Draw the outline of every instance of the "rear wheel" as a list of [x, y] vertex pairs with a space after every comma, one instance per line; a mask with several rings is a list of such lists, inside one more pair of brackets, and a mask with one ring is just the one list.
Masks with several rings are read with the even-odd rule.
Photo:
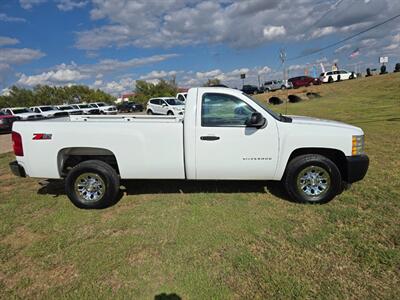
[[332, 83], [333, 82], [333, 78], [330, 76], [328, 79], [328, 83]]
[[339, 74], [337, 77], [337, 81], [341, 81], [341, 76]]
[[65, 181], [65, 190], [67, 195], [73, 204], [79, 208], [92, 209], [105, 208], [115, 203], [117, 199], [120, 185], [119, 180], [119, 176], [113, 168], [105, 162], [96, 160], [89, 160], [76, 165], [68, 174]]
[[153, 115], [153, 111], [149, 109], [148, 111], [147, 109], [147, 114], [149, 115]]
[[283, 182], [286, 190], [291, 198], [297, 202], [313, 204], [321, 204], [329, 202], [342, 191], [342, 181], [340, 172], [335, 164], [329, 159], [321, 155], [313, 154], [299, 156], [290, 161], [287, 167]]
[[168, 110], [167, 115], [173, 115], [175, 114], [171, 111], [169, 111]]

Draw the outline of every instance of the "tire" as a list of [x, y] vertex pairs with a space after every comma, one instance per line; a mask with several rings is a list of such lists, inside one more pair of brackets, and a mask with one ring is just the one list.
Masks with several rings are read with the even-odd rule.
[[342, 76], [338, 75], [337, 80], [338, 82], [341, 81], [341, 77]]
[[281, 86], [281, 90], [286, 90], [286, 86]]
[[333, 78], [330, 76], [328, 79], [328, 83], [333, 83]]
[[316, 154], [308, 154], [296, 157], [288, 163], [283, 180], [283, 184], [290, 198], [297, 202], [311, 204], [323, 204], [331, 201], [334, 197], [342, 192], [342, 180], [340, 172], [337, 166], [329, 159], [324, 156]]
[[168, 110], [167, 115], [171, 115], [170, 116], [175, 114], [171, 111], [169, 111]]
[[147, 114], [149, 115], [153, 115], [153, 111], [149, 109], [148, 111], [147, 109]]
[[120, 184], [119, 176], [113, 168], [105, 162], [97, 160], [89, 160], [80, 163], [73, 168], [68, 174], [65, 180], [65, 190], [67, 195], [73, 204], [78, 208], [91, 209], [98, 209], [110, 206], [116, 202], [118, 196]]

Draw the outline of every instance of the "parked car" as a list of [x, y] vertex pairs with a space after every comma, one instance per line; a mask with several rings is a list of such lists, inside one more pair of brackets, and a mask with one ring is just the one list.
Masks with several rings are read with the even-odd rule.
[[83, 114], [83, 111], [75, 108], [70, 105], [58, 105], [60, 106], [56, 106], [56, 108], [62, 111], [66, 112], [70, 115], [79, 115]]
[[83, 114], [88, 115], [98, 115], [100, 114], [100, 110], [97, 108], [90, 107], [89, 104], [75, 104], [71, 105], [74, 109], [81, 110]]
[[8, 115], [16, 116], [20, 118], [20, 120], [40, 120], [44, 119], [44, 116], [40, 114], [34, 112], [28, 108], [24, 107], [19, 107], [21, 108], [5, 108], [1, 110], [3, 112]]
[[282, 116], [240, 91], [232, 89], [203, 87], [189, 89], [184, 118], [110, 116], [106, 119], [95, 116], [73, 116], [64, 121], [16, 122], [13, 127], [12, 141], [16, 160], [9, 165], [16, 176], [56, 179], [64, 179], [66, 194], [75, 205], [82, 208], [99, 208], [114, 204], [119, 195], [120, 180], [137, 179], [238, 180], [270, 180], [281, 181], [289, 196], [298, 202], [318, 204], [326, 203], [342, 192], [345, 185], [361, 180], [367, 172], [369, 164], [368, 156], [364, 152], [364, 133], [362, 129], [339, 122], [299, 116]]
[[281, 90], [293, 88], [293, 86], [290, 82], [282, 80], [271, 80], [273, 81], [268, 81], [264, 83], [262, 87], [262, 91], [266, 92], [273, 91], [281, 89]]
[[181, 102], [185, 102], [187, 97], [187, 93], [179, 93], [176, 95], [176, 99], [180, 100]]
[[133, 102], [130, 102], [126, 101], [128, 102], [123, 102], [117, 107], [119, 112], [124, 113], [128, 113], [140, 111], [141, 113], [144, 109], [144, 108], [142, 104]]
[[260, 91], [258, 87], [253, 85], [243, 85], [242, 89], [242, 93], [243, 92], [250, 95], [254, 94], [258, 94]]
[[147, 114], [168, 115], [183, 115], [185, 108], [185, 103], [178, 100], [174, 98], [166, 97], [162, 97], [158, 98], [153, 98], [148, 101], [146, 110]]
[[117, 109], [115, 105], [109, 105], [103, 102], [93, 102], [95, 103], [90, 103], [89, 106], [90, 107], [99, 109], [101, 115], [102, 114], [106, 114], [108, 115], [113, 114], [117, 114]]
[[11, 132], [12, 126], [15, 121], [19, 120], [19, 117], [11, 115], [9, 115], [4, 112], [0, 111], [0, 133], [7, 133]]
[[34, 107], [30, 107], [30, 109], [34, 112], [42, 115], [47, 118], [64, 117], [68, 116], [69, 114], [66, 112], [64, 112], [54, 107], [50, 106], [36, 106]]
[[357, 78], [357, 75], [353, 72], [349, 72], [345, 70], [340, 70], [336, 71], [331, 71], [325, 72], [320, 74], [320, 80], [325, 83], [331, 83], [335, 81], [347, 80]]
[[293, 88], [306, 87], [304, 86], [320, 85], [321, 83], [321, 81], [317, 78], [312, 77], [308, 76], [297, 76], [299, 77], [294, 77], [289, 79], [288, 82], [290, 82], [292, 84]]

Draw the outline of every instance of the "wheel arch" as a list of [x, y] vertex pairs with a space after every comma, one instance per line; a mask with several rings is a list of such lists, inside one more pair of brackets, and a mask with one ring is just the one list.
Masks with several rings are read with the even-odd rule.
[[108, 164], [116, 170], [117, 174], [120, 174], [117, 160], [115, 154], [111, 151], [107, 149], [102, 148], [84, 147], [72, 147], [68, 148], [64, 148], [59, 151], [57, 157], [57, 164], [59, 173], [61, 177], [65, 177], [69, 170], [78, 164], [84, 161], [91, 160], [97, 160], [102, 161]]
[[286, 164], [285, 171], [286, 173], [286, 168], [291, 160], [301, 155], [312, 154], [318, 154], [323, 156], [331, 160], [338, 168], [341, 174], [343, 181], [347, 181], [347, 162], [346, 155], [340, 150], [332, 148], [299, 148], [292, 151]]

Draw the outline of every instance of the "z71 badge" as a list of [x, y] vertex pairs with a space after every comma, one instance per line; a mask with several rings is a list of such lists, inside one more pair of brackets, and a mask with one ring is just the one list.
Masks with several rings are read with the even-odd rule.
[[51, 140], [52, 138], [52, 134], [38, 133], [34, 133], [33, 136], [33, 140]]

